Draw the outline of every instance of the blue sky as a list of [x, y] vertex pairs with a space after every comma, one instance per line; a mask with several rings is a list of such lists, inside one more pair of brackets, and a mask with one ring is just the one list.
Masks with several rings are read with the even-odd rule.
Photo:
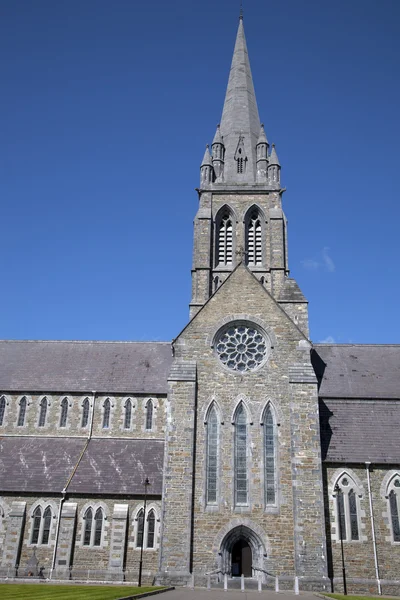
[[[239, 0], [149, 0], [71, 0], [62, 3], [51, 0], [2, 0], [0, 10], [0, 108], [0, 199], [2, 242], [1, 262], [0, 337], [18, 339], [169, 340], [188, 322], [193, 218], [196, 212], [200, 161], [220, 119], [238, 21]], [[291, 271], [309, 301], [312, 341], [400, 343], [400, 325], [398, 320], [400, 224], [398, 177], [400, 157], [400, 2], [396, 0], [306, 0], [244, 0], [245, 28], [260, 115], [271, 143], [275, 141], [282, 166], [285, 211], [289, 221], [289, 260]]]

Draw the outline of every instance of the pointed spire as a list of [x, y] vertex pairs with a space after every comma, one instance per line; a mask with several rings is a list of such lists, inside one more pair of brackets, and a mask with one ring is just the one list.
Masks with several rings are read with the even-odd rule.
[[275, 144], [272, 144], [272, 148], [271, 153], [269, 159], [269, 164], [270, 166], [274, 165], [281, 166], [279, 161], [277, 153], [275, 148]]
[[207, 143], [205, 152], [201, 165], [201, 167], [206, 166], [212, 166], [212, 160], [211, 155], [209, 150], [209, 146]]
[[213, 145], [217, 143], [219, 144], [223, 144], [223, 138], [221, 134], [220, 128], [220, 124], [218, 124], [217, 127], [216, 131], [212, 144]]
[[[234, 155], [240, 135], [244, 137], [248, 162], [248, 167], [245, 175], [240, 177], [240, 181], [251, 183], [255, 181], [255, 170], [256, 164], [255, 149], [260, 130], [260, 122], [249, 60], [243, 24], [243, 19], [240, 19], [237, 34], [221, 121], [221, 133], [224, 139], [225, 153], [226, 158]], [[226, 181], [237, 182], [235, 162], [226, 163], [227, 177]]]
[[258, 138], [257, 145], [262, 144], [267, 144], [268, 146], [268, 141], [266, 136], [264, 128], [264, 124], [261, 124], [261, 126], [260, 133]]

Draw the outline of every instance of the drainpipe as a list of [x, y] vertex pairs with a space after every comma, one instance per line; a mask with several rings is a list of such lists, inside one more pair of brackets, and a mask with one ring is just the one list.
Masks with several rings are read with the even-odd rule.
[[49, 579], [51, 579], [55, 566], [56, 556], [59, 536], [61, 521], [61, 513], [67, 491], [67, 488], [73, 477], [76, 471], [87, 448], [92, 435], [93, 428], [94, 412], [95, 407], [96, 391], [92, 391], [93, 402], [92, 409], [90, 415], [90, 423], [88, 435], [85, 445], [71, 474], [69, 477], [65, 486], [61, 493], [62, 497], [60, 500], [57, 521], [55, 542], [51, 568], [50, 573]]
[[374, 520], [373, 505], [371, 489], [370, 478], [370, 470], [369, 470], [371, 463], [370, 461], [366, 461], [365, 463], [367, 475], [368, 489], [371, 523], [372, 536], [374, 555], [375, 571], [378, 590], [379, 595], [382, 595], [381, 582], [380, 583], [377, 552]]

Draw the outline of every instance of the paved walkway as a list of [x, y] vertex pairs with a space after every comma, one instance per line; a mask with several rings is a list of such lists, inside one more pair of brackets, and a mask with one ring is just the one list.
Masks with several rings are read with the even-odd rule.
[[260, 593], [256, 590], [250, 590], [243, 592], [239, 590], [230, 590], [226, 591], [219, 589], [214, 589], [208, 590], [201, 588], [189, 589], [191, 588], [175, 588], [177, 589], [166, 592], [159, 597], [165, 600], [257, 600], [257, 598], [264, 600], [294, 600], [297, 598], [300, 600], [317, 600], [317, 597], [311, 592], [301, 592], [297, 597], [294, 592], [284, 591], [278, 593], [268, 590], [264, 590]]

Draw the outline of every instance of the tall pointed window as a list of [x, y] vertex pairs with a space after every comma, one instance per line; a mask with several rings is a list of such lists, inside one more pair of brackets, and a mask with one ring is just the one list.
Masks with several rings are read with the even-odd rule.
[[38, 426], [40, 427], [44, 427], [46, 423], [46, 419], [48, 407], [48, 401], [46, 397], [45, 397], [41, 400], [40, 404], [40, 408]]
[[247, 424], [246, 413], [242, 404], [240, 404], [236, 412], [235, 422], [234, 443], [235, 491], [235, 505], [246, 505], [248, 502], [248, 485], [247, 462]]
[[394, 478], [390, 482], [388, 488], [389, 492], [387, 496], [389, 504], [390, 523], [393, 542], [400, 542], [400, 476], [396, 474]]
[[82, 428], [87, 427], [89, 419], [89, 414], [90, 406], [89, 399], [85, 398], [82, 405], [82, 420], [81, 424]]
[[94, 520], [95, 524], [94, 531], [94, 538], [93, 545], [96, 546], [100, 546], [101, 544], [102, 529], [103, 523], [103, 513], [101, 508], [98, 508], [96, 511]]
[[6, 400], [4, 396], [3, 395], [0, 399], [0, 426], [4, 425], [3, 424], [5, 413], [6, 404]]
[[108, 429], [110, 425], [110, 421], [111, 403], [108, 397], [104, 402], [103, 409], [103, 429]]
[[358, 487], [356, 483], [349, 475], [345, 473], [340, 478], [335, 486], [336, 504], [337, 539], [341, 539], [348, 541], [355, 541], [359, 540], [359, 517], [358, 498], [359, 494], [357, 489]]
[[132, 416], [132, 403], [131, 399], [128, 398], [125, 403], [124, 427], [124, 429], [129, 429], [131, 428]]
[[253, 209], [247, 219], [246, 226], [246, 240], [247, 262], [249, 266], [262, 266], [263, 261], [262, 254], [262, 223], [258, 209]]
[[32, 517], [33, 522], [32, 525], [31, 544], [40, 545], [49, 545], [51, 527], [52, 517], [52, 511], [50, 506], [48, 506], [43, 510], [39, 505], [34, 511]]
[[88, 507], [84, 515], [83, 519], [84, 523], [83, 530], [83, 546], [101, 546], [102, 540], [102, 536], [104, 516], [102, 508], [98, 507], [94, 513], [93, 507]]
[[152, 430], [153, 426], [153, 404], [152, 400], [148, 400], [146, 404], [146, 416], [145, 429], [148, 430]]
[[227, 210], [217, 222], [217, 246], [216, 250], [217, 262], [219, 266], [230, 266], [233, 262], [233, 220], [231, 215]]
[[67, 424], [68, 408], [68, 398], [63, 398], [61, 404], [60, 423], [60, 427], [64, 428]]
[[51, 508], [48, 506], [45, 510], [43, 514], [43, 523], [42, 540], [42, 544], [48, 544], [49, 540], [51, 524], [52, 515]]
[[217, 503], [217, 488], [218, 466], [218, 418], [215, 406], [213, 406], [209, 412], [207, 423], [207, 459], [206, 470], [207, 468], [206, 477], [206, 491], [207, 503]]
[[144, 511], [145, 510], [141, 509], [138, 514], [137, 517], [137, 527], [136, 546], [137, 548], [141, 548], [143, 543], [144, 529]]
[[264, 475], [265, 497], [265, 505], [276, 505], [276, 447], [275, 424], [273, 415], [270, 407], [268, 406], [264, 415]]
[[147, 540], [146, 547], [149, 548], [154, 548], [155, 536], [155, 515], [154, 510], [150, 510], [147, 519]]
[[42, 513], [40, 506], [38, 506], [35, 510], [33, 514], [33, 524], [32, 531], [31, 544], [38, 544], [39, 540], [40, 529], [41, 527]]
[[84, 534], [83, 545], [88, 547], [91, 543], [91, 535], [92, 529], [93, 513], [92, 508], [89, 507], [86, 511], [84, 517]]
[[21, 427], [24, 426], [25, 422], [26, 411], [27, 405], [27, 400], [25, 396], [20, 400], [19, 407], [19, 413], [18, 417], [17, 426]]

